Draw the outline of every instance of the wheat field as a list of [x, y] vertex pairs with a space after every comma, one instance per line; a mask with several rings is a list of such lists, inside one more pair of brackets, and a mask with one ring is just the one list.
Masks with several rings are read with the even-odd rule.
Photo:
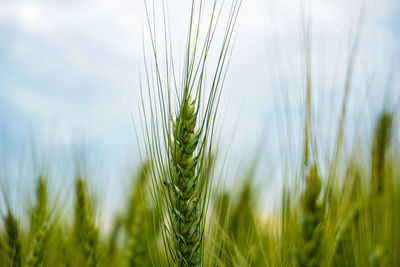
[[[225, 82], [229, 80], [229, 62], [235, 55], [235, 37], [240, 34], [240, 13], [246, 0], [212, 1], [192, 0], [185, 41], [178, 46], [180, 58], [176, 57], [171, 33], [175, 29], [168, 24], [174, 10], [166, 11], [166, 1], [145, 1], [146, 20], [143, 27], [143, 67], [141, 71], [139, 110], [141, 119], [134, 122], [132, 137], [142, 144], [136, 168], [125, 178], [128, 182], [117, 211], [107, 221], [99, 219], [104, 193], [95, 186], [84, 157], [74, 157], [72, 184], [57, 189], [53, 186], [50, 161], [46, 164], [37, 164], [35, 174], [35, 187], [26, 195], [18, 195], [16, 200], [10, 200], [10, 189], [5, 187], [8, 178], [6, 170], [1, 173], [2, 201], [0, 232], [0, 266], [282, 266], [400, 266], [400, 150], [397, 119], [398, 108], [387, 105], [376, 111], [370, 111], [371, 125], [363, 133], [367, 138], [345, 142], [348, 132], [359, 132], [356, 121], [348, 121], [349, 103], [347, 97], [352, 85], [356, 37], [349, 52], [342, 98], [336, 104], [339, 111], [330, 126], [333, 144], [325, 144], [318, 138], [313, 99], [314, 89], [312, 70], [310, 29], [306, 24], [302, 33], [304, 43], [303, 82], [298, 89], [305, 98], [301, 101], [304, 112], [298, 122], [300, 129], [301, 150], [286, 141], [288, 152], [300, 155], [295, 163], [278, 165], [276, 172], [263, 172], [262, 180], [275, 179], [281, 182], [268, 191], [260, 190], [259, 172], [270, 167], [260, 159], [260, 153], [266, 146], [260, 145], [252, 154], [242, 156], [251, 159], [250, 164], [239, 165], [238, 177], [229, 177], [237, 167], [226, 159], [230, 152], [220, 149], [219, 134], [224, 125], [220, 115], [221, 100], [228, 89]], [[265, 193], [276, 190], [274, 205], [266, 209]], [[324, 153], [330, 145], [332, 153]]]

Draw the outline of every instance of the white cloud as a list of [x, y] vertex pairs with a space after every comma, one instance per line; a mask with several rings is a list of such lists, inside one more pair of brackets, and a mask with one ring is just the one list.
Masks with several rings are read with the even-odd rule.
[[41, 1], [27, 0], [25, 1], [6, 1], [0, 2], [0, 22], [10, 22], [16, 24], [27, 32], [39, 32], [44, 30], [51, 24], [48, 20], [48, 8]]

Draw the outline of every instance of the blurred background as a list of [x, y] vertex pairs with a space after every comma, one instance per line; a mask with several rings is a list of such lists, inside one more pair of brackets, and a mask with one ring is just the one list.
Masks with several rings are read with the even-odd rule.
[[[26, 206], [21, 200], [34, 186], [37, 173], [51, 165], [50, 172], [52, 187], [56, 194], [69, 194], [73, 187], [74, 163], [80, 157], [85, 159], [92, 187], [100, 196], [99, 200], [105, 222], [124, 198], [124, 188], [129, 182], [130, 173], [145, 155], [138, 150], [143, 144], [143, 136], [136, 135], [135, 128], [140, 128], [140, 70], [143, 70], [142, 35], [146, 30], [144, 6], [142, 0], [36, 1], [0, 0], [0, 181], [16, 212], [22, 212]], [[358, 138], [371, 141], [370, 130], [377, 115], [384, 107], [398, 113], [400, 96], [400, 52], [400, 3], [396, 0], [343, 1], [245, 0], [238, 23], [239, 27], [226, 81], [220, 110], [219, 129], [221, 133], [221, 157], [237, 167], [224, 171], [228, 187], [239, 173], [239, 166], [247, 166], [256, 158], [260, 159], [256, 177], [267, 209], [280, 202], [278, 186], [282, 184], [282, 170], [298, 167], [302, 148], [302, 124], [305, 110], [304, 53], [304, 24], [309, 25], [311, 35], [313, 125], [322, 158], [333, 150], [350, 53], [356, 46], [346, 121], [345, 147]], [[179, 51], [187, 29], [188, 7], [184, 0], [168, 1], [173, 39]], [[3, 197], [0, 202], [3, 211], [5, 207]], [[178, 62], [184, 55], [177, 53]], [[394, 140], [399, 141], [398, 131]]]

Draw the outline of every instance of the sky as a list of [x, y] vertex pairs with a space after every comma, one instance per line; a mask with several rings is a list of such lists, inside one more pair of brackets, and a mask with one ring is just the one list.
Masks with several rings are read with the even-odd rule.
[[[143, 68], [142, 42], [146, 35], [145, 12], [142, 0], [51, 0], [0, 0], [0, 155], [3, 161], [2, 182], [6, 184], [6, 190], [19, 192], [32, 187], [30, 180], [20, 173], [22, 168], [35, 169], [29, 161], [32, 151], [46, 158], [57, 159], [61, 167], [76, 149], [86, 151], [98, 166], [94, 187], [106, 193], [107, 198], [122, 200], [121, 187], [128, 182], [121, 177], [139, 163], [139, 148], [144, 141], [136, 138], [134, 125], [139, 124], [140, 72]], [[395, 109], [399, 104], [400, 22], [400, 5], [398, 0], [330, 0], [310, 1], [288, 0], [244, 0], [238, 22], [238, 31], [225, 85], [219, 124], [222, 133], [221, 146], [231, 150], [228, 159], [245, 165], [250, 162], [259, 146], [265, 151], [262, 155], [266, 167], [261, 168], [259, 176], [267, 176], [279, 170], [278, 163], [297, 159], [301, 147], [299, 140], [301, 118], [304, 113], [304, 83], [302, 69], [304, 54], [302, 44], [302, 16], [311, 26], [312, 40], [313, 105], [316, 135], [322, 139], [332, 137], [336, 116], [340, 108], [347, 62], [360, 16], [362, 13], [354, 70], [349, 112], [351, 126], [357, 121], [361, 130], [371, 125], [373, 110], [380, 110], [384, 105]], [[188, 0], [168, 0], [173, 40], [177, 49], [177, 58], [181, 57], [187, 28]], [[70, 188], [71, 179], [63, 178], [60, 186]], [[282, 136], [282, 129], [289, 129], [287, 139]], [[23, 185], [15, 190], [15, 185]], [[289, 149], [292, 142], [294, 149]]]

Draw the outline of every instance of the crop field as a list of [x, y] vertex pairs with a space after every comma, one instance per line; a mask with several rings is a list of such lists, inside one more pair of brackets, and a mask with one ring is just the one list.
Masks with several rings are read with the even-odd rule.
[[[30, 155], [34, 171], [29, 174], [34, 183], [27, 192], [16, 189], [18, 182], [10, 182], [7, 160], [0, 162], [0, 266], [8, 267], [33, 266], [265, 266], [345, 266], [366, 267], [400, 266], [400, 146], [398, 118], [399, 112], [398, 99], [386, 100], [379, 109], [363, 108], [359, 113], [370, 120], [367, 128], [359, 125], [349, 99], [355, 86], [353, 73], [360, 71], [355, 63], [363, 15], [355, 22], [342, 68], [344, 76], [339, 100], [334, 101], [335, 111], [324, 127], [315, 119], [317, 113], [315, 79], [313, 69], [315, 55], [312, 51], [312, 26], [306, 11], [298, 16], [304, 24], [301, 33], [301, 81], [298, 87], [302, 112], [296, 119], [280, 116], [279, 141], [266, 129], [256, 149], [248, 149], [241, 155], [235, 155], [223, 141], [220, 134], [225, 122], [222, 115], [230, 78], [230, 62], [235, 59], [235, 41], [241, 33], [241, 12], [249, 1], [242, 0], [220, 1], [192, 0], [185, 17], [185, 36], [181, 36], [183, 42], [176, 44], [174, 29], [170, 24], [178, 14], [167, 8], [168, 1], [144, 1], [144, 12], [139, 89], [138, 110], [130, 128], [132, 138], [138, 143], [136, 167], [125, 178], [123, 194], [111, 196], [116, 207], [114, 212], [105, 219], [100, 217], [105, 200], [105, 189], [96, 183], [84, 152], [74, 154], [63, 171], [51, 171], [54, 163], [62, 167], [64, 163], [41, 159], [38, 149]], [[383, 97], [389, 91], [399, 90], [398, 84], [388, 81], [399, 73], [388, 73], [387, 90], [376, 89], [376, 95]], [[282, 158], [283, 163], [272, 166], [260, 154], [273, 158]], [[246, 158], [245, 164], [235, 164], [230, 157]], [[282, 154], [278, 154], [265, 143], [276, 143]], [[329, 138], [320, 138], [322, 130], [329, 132]], [[55, 180], [70, 176], [61, 186]], [[288, 140], [295, 134], [299, 144]], [[239, 120], [235, 132], [242, 127]], [[16, 169], [23, 170], [23, 161]], [[2, 157], [7, 158], [8, 153], [1, 153]], [[242, 89], [243, 98], [248, 91]], [[295, 124], [300, 130], [292, 130]]]

